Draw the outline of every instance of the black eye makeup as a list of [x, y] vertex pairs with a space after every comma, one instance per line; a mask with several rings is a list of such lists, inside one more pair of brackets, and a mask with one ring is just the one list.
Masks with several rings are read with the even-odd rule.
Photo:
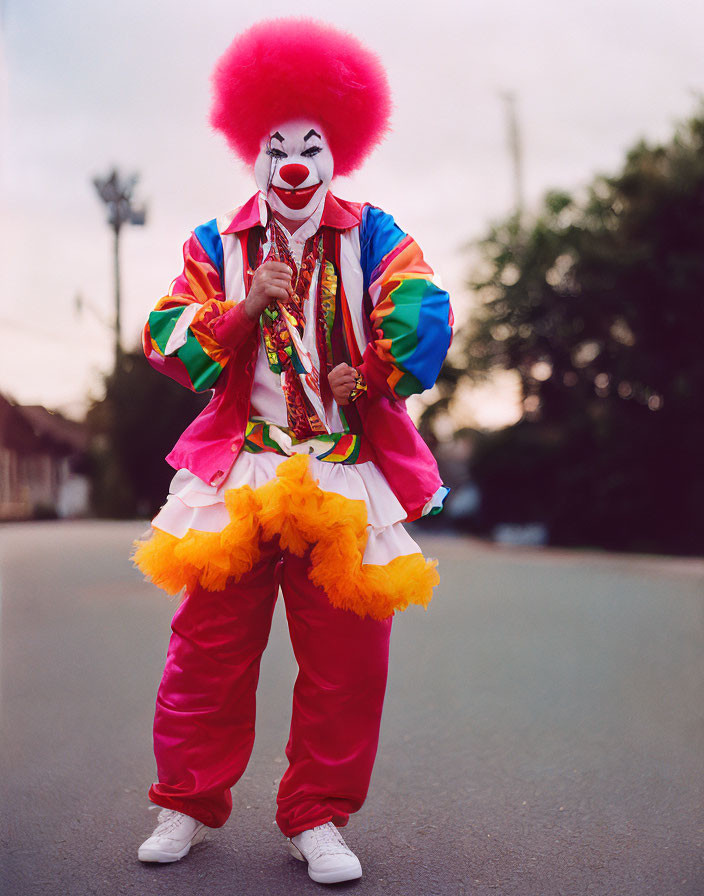
[[267, 155], [277, 159], [287, 158], [287, 154], [281, 150], [273, 147], [269, 146], [266, 150]]
[[311, 157], [316, 155], [322, 151], [322, 146], [312, 146], [303, 151], [301, 155], [305, 157]]

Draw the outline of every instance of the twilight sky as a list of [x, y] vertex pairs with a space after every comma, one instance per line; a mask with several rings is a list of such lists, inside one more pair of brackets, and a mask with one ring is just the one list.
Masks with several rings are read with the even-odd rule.
[[[231, 157], [223, 141], [207, 124], [210, 69], [235, 34], [259, 18], [296, 13], [318, 17], [349, 30], [381, 55], [389, 72], [395, 106], [392, 134], [355, 177], [333, 181], [333, 190], [347, 199], [370, 201], [390, 212], [418, 241], [452, 295], [461, 318], [472, 302], [463, 284], [468, 271], [467, 242], [482, 235], [490, 221], [511, 210], [512, 187], [502, 90], [516, 91], [523, 143], [525, 195], [530, 208], [549, 187], [578, 188], [598, 172], [612, 172], [636, 139], [666, 140], [678, 119], [691, 115], [704, 88], [704, 4], [696, 0], [535, 0], [530, 5], [511, 0], [443, 0], [403, 5], [391, 0], [360, 0], [344, 5], [300, 0], [295, 4], [274, 0], [265, 6], [241, 0], [119, 0], [0, 0], [2, 27], [0, 78], [1, 147], [0, 391], [23, 403], [42, 403], [78, 416], [90, 394], [100, 393], [100, 373], [111, 367], [112, 334], [94, 315], [74, 313], [77, 293], [108, 318], [112, 312], [111, 242], [104, 211], [90, 180], [116, 164], [124, 173], [140, 172], [138, 196], [148, 204], [148, 227], [126, 229], [123, 240], [123, 342], [135, 345], [146, 315], [179, 271], [182, 243], [193, 227], [244, 201], [255, 189], [252, 174]], [[493, 426], [511, 419], [511, 388], [505, 384], [464, 399], [469, 420]]]

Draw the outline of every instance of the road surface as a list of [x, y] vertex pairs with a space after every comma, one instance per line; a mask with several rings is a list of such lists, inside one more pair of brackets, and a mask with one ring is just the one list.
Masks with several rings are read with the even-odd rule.
[[[440, 559], [442, 581], [428, 613], [414, 608], [395, 619], [390, 679], [379, 754], [368, 802], [344, 833], [364, 865], [363, 879], [331, 889], [363, 896], [484, 896], [703, 896], [704, 886], [704, 562], [550, 550], [498, 548], [470, 539], [420, 534], [426, 553]], [[157, 822], [145, 796], [154, 774], [150, 724], [174, 605], [141, 578], [126, 560], [131, 540], [145, 528], [138, 523], [81, 522], [24, 524], [0, 528], [0, 643], [2, 667], [2, 892], [14, 896], [96, 894], [286, 896], [324, 892], [288, 854], [273, 821], [275, 786], [285, 768], [284, 753], [295, 669], [280, 604], [261, 672], [257, 741], [250, 767], [235, 791], [235, 810], [228, 824], [175, 866], [144, 866], [136, 860], [136, 847]]]

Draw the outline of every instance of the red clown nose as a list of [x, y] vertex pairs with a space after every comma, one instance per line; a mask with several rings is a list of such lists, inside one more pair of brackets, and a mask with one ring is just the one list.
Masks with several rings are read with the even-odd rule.
[[309, 175], [309, 170], [305, 165], [299, 164], [286, 164], [280, 170], [281, 178], [294, 188], [306, 180]]

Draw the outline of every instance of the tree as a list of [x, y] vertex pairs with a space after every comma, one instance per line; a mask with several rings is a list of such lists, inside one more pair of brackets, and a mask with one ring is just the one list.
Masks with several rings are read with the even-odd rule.
[[[479, 299], [477, 314], [459, 342], [466, 367], [460, 376], [480, 377], [499, 367], [517, 371], [522, 384], [524, 419], [484, 440], [474, 455], [472, 468], [483, 494], [484, 522], [488, 526], [501, 520], [541, 520], [547, 523], [553, 542], [676, 552], [700, 552], [704, 547], [704, 473], [701, 461], [704, 427], [704, 114], [682, 125], [668, 144], [654, 147], [641, 142], [628, 155], [620, 174], [596, 178], [580, 199], [561, 192], [548, 193], [536, 222], [522, 231], [513, 218], [495, 226], [480, 244], [483, 269], [473, 284]], [[457, 378], [457, 367], [449, 369], [446, 384]]]
[[151, 517], [165, 500], [174, 471], [163, 460], [187, 425], [202, 410], [211, 393], [193, 393], [152, 369], [140, 349], [129, 353], [121, 353], [115, 370], [105, 378], [105, 397], [93, 404], [86, 417], [93, 436], [93, 505], [97, 515], [124, 518], [138, 515]]

